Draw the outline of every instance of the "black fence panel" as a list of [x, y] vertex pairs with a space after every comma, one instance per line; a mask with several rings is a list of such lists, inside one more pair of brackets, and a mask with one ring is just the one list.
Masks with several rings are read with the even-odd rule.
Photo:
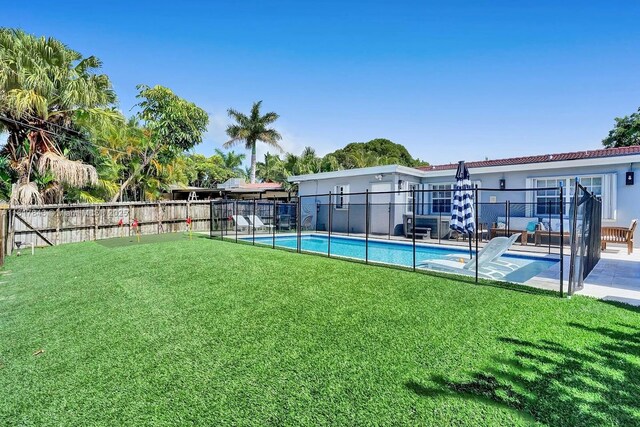
[[570, 212], [571, 224], [571, 254], [568, 293], [570, 295], [584, 287], [584, 281], [600, 259], [601, 253], [601, 226], [602, 204], [600, 198], [591, 193], [576, 180], [572, 198], [572, 204]]
[[[563, 263], [558, 261], [563, 258], [565, 246], [570, 243], [571, 229], [566, 213], [570, 211], [571, 201], [565, 199], [566, 192], [562, 187], [525, 189], [473, 189], [473, 203], [475, 212], [476, 232], [471, 236], [451, 230], [451, 190], [425, 189], [413, 186], [410, 190], [313, 194], [300, 196], [292, 202], [259, 199], [245, 200], [216, 200], [211, 203], [211, 237], [342, 258], [417, 270], [431, 270], [438, 260], [443, 260], [439, 264], [465, 267], [459, 272], [475, 277], [524, 283], [548, 265], [556, 264], [555, 273], [549, 272], [545, 279], [557, 278], [560, 292], [564, 292]], [[508, 249], [511, 255], [501, 264], [495, 260], [486, 265], [481, 265], [477, 255], [496, 237], [514, 237], [515, 241]], [[600, 246], [594, 244], [596, 237], [584, 230], [583, 234], [590, 243], [582, 249], [587, 259], [580, 271], [589, 271], [592, 267], [591, 252]], [[502, 275], [492, 275], [492, 267], [504, 267]], [[546, 263], [531, 266], [539, 259], [546, 259]], [[523, 252], [536, 253], [531, 255], [517, 256]], [[512, 261], [522, 265], [506, 266]], [[593, 219], [593, 227], [599, 227]], [[535, 274], [527, 276], [533, 269]]]

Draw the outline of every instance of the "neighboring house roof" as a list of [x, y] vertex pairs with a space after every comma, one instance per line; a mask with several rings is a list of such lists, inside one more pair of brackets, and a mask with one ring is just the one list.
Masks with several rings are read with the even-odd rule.
[[256, 183], [246, 183], [242, 178], [232, 178], [217, 186], [220, 190], [231, 193], [262, 193], [268, 191], [277, 191], [282, 190], [282, 185], [279, 183], [266, 182]]
[[239, 186], [234, 188], [230, 188], [225, 191], [232, 193], [251, 193], [271, 191], [278, 191], [282, 190], [282, 185], [279, 183], [256, 183], [252, 184], [248, 183], [244, 183]]
[[[540, 155], [490, 160], [465, 162], [468, 168], [475, 168], [518, 165], [534, 163], [543, 163], [572, 160], [612, 157], [640, 154], [640, 146], [626, 147], [603, 149]], [[418, 167], [418, 169], [425, 171], [436, 171], [454, 169], [458, 167], [457, 163]]]
[[239, 188], [244, 189], [272, 189], [277, 190], [282, 188], [282, 185], [279, 183], [265, 182], [261, 182], [263, 183], [245, 183], [240, 185]]
[[177, 184], [172, 184], [168, 186], [169, 190], [169, 192], [204, 192], [219, 191], [218, 189], [214, 188], [199, 187], [189, 186], [185, 186]]

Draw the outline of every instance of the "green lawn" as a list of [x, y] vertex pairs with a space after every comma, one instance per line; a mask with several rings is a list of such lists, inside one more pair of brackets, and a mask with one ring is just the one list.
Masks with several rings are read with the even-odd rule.
[[463, 282], [426, 275], [258, 247], [195, 238], [149, 244], [107, 245], [91, 242], [38, 250], [35, 256], [9, 257], [0, 286], [0, 425], [382, 425], [528, 425], [533, 423], [574, 426], [609, 425], [640, 425], [640, 310], [579, 297], [564, 301], [554, 295]]

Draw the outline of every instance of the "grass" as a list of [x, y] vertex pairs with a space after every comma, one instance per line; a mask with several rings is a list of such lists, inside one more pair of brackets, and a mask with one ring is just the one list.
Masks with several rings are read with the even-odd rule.
[[31, 256], [9, 257], [0, 286], [0, 420], [2, 425], [396, 425], [640, 425], [640, 310], [579, 297], [567, 301], [550, 294], [525, 292], [319, 257], [198, 238], [143, 245], [103, 245], [92, 242], [44, 249]]

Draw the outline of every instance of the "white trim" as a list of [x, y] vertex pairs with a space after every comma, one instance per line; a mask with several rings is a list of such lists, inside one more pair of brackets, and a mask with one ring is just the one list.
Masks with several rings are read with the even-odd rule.
[[[533, 216], [534, 207], [535, 191], [525, 191], [525, 213], [528, 218]], [[534, 178], [526, 178], [526, 188], [534, 188]]]
[[[591, 166], [614, 165], [634, 163], [640, 162], [640, 155], [622, 155], [615, 156], [569, 160], [531, 163], [502, 166], [478, 167], [469, 167], [471, 175], [477, 174], [525, 171], [536, 171]], [[404, 174], [421, 178], [454, 177], [456, 172], [456, 168], [445, 170], [434, 171], [432, 170], [422, 170], [410, 167], [395, 165], [387, 165], [366, 168], [350, 169], [338, 171], [292, 176], [288, 177], [288, 181], [296, 183], [307, 181], [320, 180], [334, 178], [343, 178], [368, 175], [389, 174]]]
[[602, 190], [602, 217], [603, 221], [615, 221], [617, 218], [617, 173], [609, 173], [603, 175]]
[[[503, 166], [477, 167], [473, 168], [469, 166], [470, 175], [489, 173], [528, 171], [534, 170], [536, 171], [568, 168], [590, 166], [613, 165], [635, 163], [640, 162], [640, 155], [624, 155], [620, 156], [615, 156], [586, 159], [582, 159], [531, 163]], [[438, 177], [455, 176], [456, 168], [442, 171], [423, 171], [426, 177]]]
[[358, 176], [390, 174], [404, 174], [416, 177], [424, 177], [424, 172], [418, 169], [399, 165], [387, 165], [383, 166], [379, 166], [364, 168], [351, 169], [336, 171], [302, 175], [292, 176], [288, 177], [289, 182], [298, 182], [338, 178], [344, 178]]

